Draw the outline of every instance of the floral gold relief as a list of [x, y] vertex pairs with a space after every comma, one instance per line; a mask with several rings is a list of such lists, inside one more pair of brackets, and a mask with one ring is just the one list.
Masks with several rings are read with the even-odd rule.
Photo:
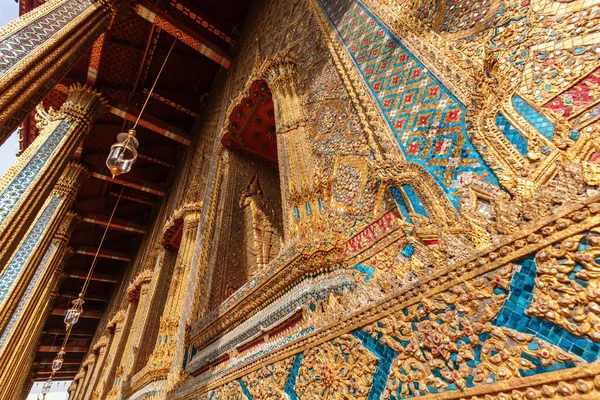
[[[194, 130], [195, 138], [173, 174], [173, 186], [167, 192], [101, 322], [69, 393], [76, 399], [289, 399], [441, 400], [600, 399], [600, 35], [599, 0], [407, 0], [269, 0], [253, 3], [234, 39], [222, 31], [214, 34], [237, 43], [230, 69], [218, 72]], [[67, 255], [68, 237], [79, 217], [66, 208], [89, 173], [80, 165], [56, 158], [56, 150], [72, 152], [107, 105], [98, 92], [76, 85], [60, 110], [36, 109], [40, 135], [0, 184], [0, 323], [20, 333], [40, 325], [18, 317], [25, 309], [48, 311], [38, 302], [52, 295], [42, 284], [55, 284], [60, 267], [54, 261]], [[106, 29], [121, 12], [121, 2], [53, 1], [40, 7], [36, 19], [27, 16], [0, 31], [0, 45], [42, 18], [59, 18], [76, 6], [78, 13], [45, 41], [75, 30], [81, 42], [69, 57]], [[16, 364], [19, 352], [31, 343], [0, 332], [0, 353]], [[0, 70], [20, 90], [25, 90], [16, 71], [28, 64], [25, 56]], [[170, 6], [196, 22], [204, 18], [190, 6], [173, 1]], [[97, 27], [85, 19], [99, 12]], [[216, 33], [218, 26], [206, 21], [205, 29]], [[0, 119], [3, 112], [0, 84]]]

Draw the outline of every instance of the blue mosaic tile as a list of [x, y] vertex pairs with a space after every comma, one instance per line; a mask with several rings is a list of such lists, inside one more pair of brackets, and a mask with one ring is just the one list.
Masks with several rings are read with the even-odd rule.
[[362, 264], [358, 264], [351, 269], [353, 269], [358, 271], [366, 275], [366, 276], [364, 280], [365, 283], [369, 281], [374, 273], [375, 269], [373, 267], [369, 267]]
[[295, 358], [289, 375], [285, 385], [284, 392], [289, 396], [289, 400], [298, 400], [298, 397], [295, 391], [295, 386], [298, 375], [299, 368], [300, 368], [303, 356], [302, 352], [295, 357]]
[[0, 351], [6, 342], [7, 337], [9, 336], [20, 315], [44, 270], [46, 269], [47, 265], [51, 259], [57, 245], [53, 241], [44, 256], [20, 300], [0, 338]]
[[0, 303], [2, 303], [10, 291], [21, 272], [23, 267], [26, 263], [43, 236], [46, 229], [63, 199], [62, 197], [54, 196], [48, 203], [45, 209], [43, 209], [38, 219], [33, 227], [28, 232], [26, 237], [0, 276]]
[[[533, 255], [518, 262], [520, 269], [515, 272], [511, 283], [509, 295], [500, 311], [492, 323], [497, 326], [506, 327], [529, 334], [580, 357], [588, 362], [597, 361], [600, 355], [600, 345], [587, 338], [575, 336], [562, 328], [548, 321], [537, 318], [526, 313], [532, 302], [537, 267]], [[570, 363], [562, 364], [557, 363], [551, 367], [557, 369], [568, 368]], [[544, 367], [540, 366], [536, 373], [548, 371]]]
[[412, 221], [409, 215], [410, 210], [404, 199], [403, 195], [402, 194], [398, 188], [391, 186], [390, 188], [390, 192], [391, 192], [400, 211], [404, 219], [409, 222], [412, 223]]
[[248, 400], [253, 400], [253, 398], [241, 378], [239, 378], [236, 380], [240, 386], [242, 391]]
[[416, 213], [424, 216], [429, 217], [429, 216], [422, 203], [418, 196], [410, 185], [402, 185], [402, 188], [410, 200], [411, 205], [413, 209]]
[[414, 247], [409, 243], [406, 244], [406, 245], [401, 252], [401, 253], [405, 258], [409, 258], [413, 255], [414, 251]]
[[554, 129], [554, 125], [545, 117], [526, 102], [521, 98], [521, 97], [514, 95], [512, 102], [514, 109], [533, 126], [543, 135], [551, 141]]
[[[465, 185], [475, 179], [498, 185], [498, 179], [475, 150], [466, 132], [465, 116], [466, 108], [381, 22], [377, 20], [363, 4], [355, 0], [319, 0], [324, 10], [382, 112], [407, 160], [421, 164], [439, 183], [453, 204], [457, 207], [457, 192]], [[425, 139], [421, 143], [416, 139]]]
[[392, 362], [398, 355], [393, 349], [376, 340], [364, 330], [359, 329], [352, 332], [352, 335], [357, 339], [370, 351], [378, 358], [377, 366], [369, 394], [368, 400], [379, 400], [386, 386], [389, 374], [390, 374]]
[[14, 178], [0, 195], [0, 224], [2, 224], [6, 218], [13, 210], [17, 203], [29, 188], [31, 184], [55, 151], [73, 124], [63, 120], [59, 124], [48, 137], [25, 166]]
[[501, 113], [498, 113], [496, 119], [496, 124], [499, 129], [504, 135], [515, 147], [523, 156], [527, 156], [528, 148], [528, 142], [508, 121]]

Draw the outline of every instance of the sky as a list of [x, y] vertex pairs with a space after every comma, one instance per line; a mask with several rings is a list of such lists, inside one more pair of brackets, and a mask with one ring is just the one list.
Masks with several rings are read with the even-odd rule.
[[[0, 145], [0, 177], [4, 174], [9, 167], [13, 164], [16, 159], [16, 154], [19, 149], [18, 138], [18, 134], [14, 134], [2, 145]], [[18, 4], [13, 0], [0, 0], [0, 26], [2, 26], [14, 19], [18, 17]]]
[[[9, 167], [13, 164], [16, 159], [16, 154], [19, 149], [18, 138], [18, 134], [14, 133], [4, 144], [0, 145], [0, 177], [4, 174]], [[0, 26], [3, 26], [12, 20], [18, 18], [18, 4], [13, 0], [0, 0]], [[69, 397], [67, 391], [71, 381], [55, 382], [50, 392], [46, 397], [46, 400], [65, 400]], [[39, 394], [42, 388], [42, 383], [35, 383], [27, 399], [28, 400], [37, 400]]]

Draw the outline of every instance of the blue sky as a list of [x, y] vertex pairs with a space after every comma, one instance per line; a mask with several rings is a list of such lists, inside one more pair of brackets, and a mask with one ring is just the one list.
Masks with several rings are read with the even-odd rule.
[[[4, 174], [9, 167], [13, 164], [16, 159], [16, 154], [19, 149], [17, 134], [13, 134], [5, 143], [0, 146], [0, 177]], [[12, 20], [18, 18], [18, 4], [13, 0], [0, 0], [0, 26], [3, 26]], [[46, 400], [63, 400], [67, 398], [68, 394], [66, 391], [71, 381], [67, 382], [56, 382], [53, 386], [51, 392], [46, 396]], [[32, 400], [37, 399], [42, 387], [42, 383], [36, 383], [26, 400]]]
[[[13, 164], [16, 158], [16, 154], [19, 150], [18, 139], [18, 135], [14, 134], [0, 147], [0, 177], [4, 174], [9, 167]], [[2, 26], [14, 19], [18, 17], [18, 4], [13, 0], [0, 0], [0, 26]]]

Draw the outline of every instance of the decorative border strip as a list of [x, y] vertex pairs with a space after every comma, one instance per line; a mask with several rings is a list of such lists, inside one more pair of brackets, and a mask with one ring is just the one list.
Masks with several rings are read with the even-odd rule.
[[[335, 321], [321, 328], [310, 335], [292, 342], [286, 346], [260, 359], [234, 369], [228, 376], [213, 381], [200, 388], [200, 379], [193, 379], [181, 388], [173, 397], [179, 399], [189, 399], [194, 398], [182, 393], [192, 393], [196, 395], [213, 389], [245, 375], [259, 368], [284, 359], [337, 337], [373, 323], [394, 312], [398, 312], [407, 307], [419, 303], [426, 296], [430, 297], [455, 286], [464, 280], [473, 278], [534, 253], [540, 249], [579, 233], [600, 225], [600, 194], [588, 199], [582, 203], [577, 203], [564, 207], [553, 215], [542, 219], [536, 224], [521, 232], [513, 234], [498, 244], [481, 251], [466, 261], [446, 268], [397, 292], [365, 309], [357, 311], [340, 321]], [[505, 382], [501, 384], [484, 385], [486, 391], [498, 391], [503, 390]], [[569, 371], [587, 370], [588, 366], [571, 368]], [[569, 218], [578, 223], [571, 224], [560, 222]], [[544, 379], [545, 374], [540, 374], [538, 379]], [[551, 226], [555, 229], [543, 229]], [[462, 391], [459, 397], [465, 396]]]

